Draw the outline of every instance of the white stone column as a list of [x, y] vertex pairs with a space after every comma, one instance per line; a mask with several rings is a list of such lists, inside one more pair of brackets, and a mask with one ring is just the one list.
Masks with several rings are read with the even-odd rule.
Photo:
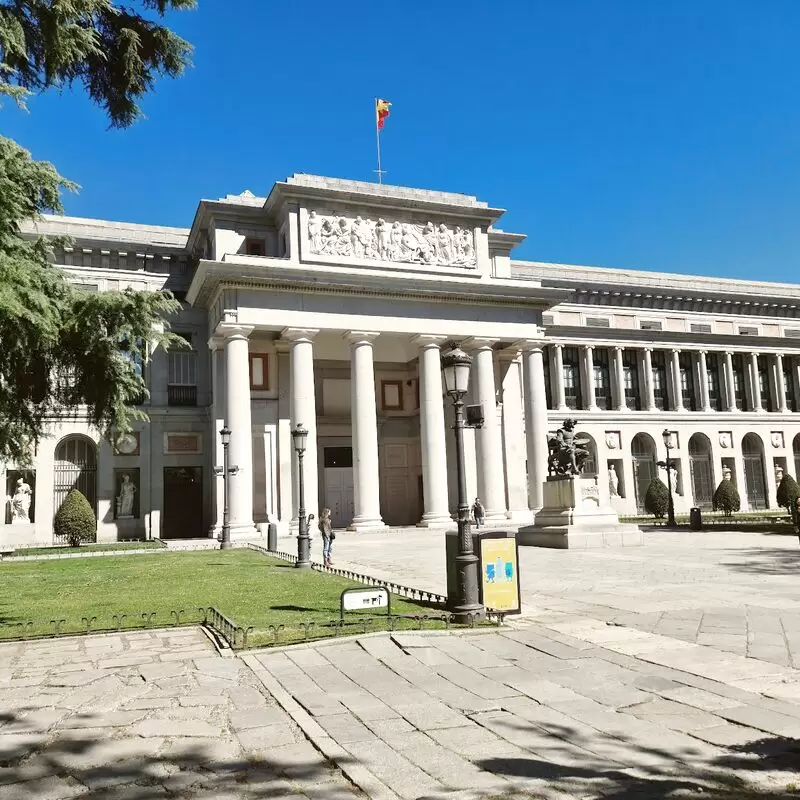
[[644, 370], [646, 398], [646, 409], [649, 411], [657, 411], [655, 401], [652, 362], [652, 348], [644, 348], [643, 352], [644, 366]]
[[795, 407], [800, 411], [800, 358], [796, 355], [790, 355], [790, 369], [792, 370], [793, 378], [793, 384], [795, 403]]
[[758, 354], [754, 352], [750, 354], [750, 372], [751, 394], [753, 410], [757, 412], [764, 412], [761, 394], [758, 365]]
[[478, 481], [478, 494], [485, 508], [487, 521], [506, 519], [506, 514], [501, 433], [498, 422], [496, 395], [493, 346], [497, 340], [484, 338], [473, 338], [466, 344], [476, 351], [472, 368], [473, 396], [476, 403], [482, 406], [484, 421], [483, 426], [475, 431], [476, 445], [476, 458]]
[[[315, 394], [313, 339], [320, 332], [315, 329], [288, 328], [283, 330], [282, 337], [290, 342], [290, 426], [292, 430], [300, 423], [308, 430], [308, 434], [303, 464], [305, 511], [318, 519], [319, 513], [318, 505], [319, 501], [317, 432], [317, 422]], [[294, 490], [292, 500], [292, 527], [297, 528], [298, 510], [298, 492]], [[297, 457], [293, 451], [293, 462], [292, 475], [298, 480]]]
[[681, 377], [680, 364], [680, 357], [681, 351], [678, 349], [671, 349], [671, 377], [673, 410], [678, 411], [686, 411], [683, 403]]
[[624, 360], [624, 348], [616, 345], [613, 349], [614, 368], [613, 366], [615, 397], [615, 410], [619, 411], [627, 409], [625, 391]]
[[784, 377], [784, 371], [783, 358], [782, 354], [775, 354], [776, 389], [777, 391], [777, 408], [780, 413], [788, 413], [789, 409], [786, 397], [786, 385]]
[[585, 387], [584, 400], [585, 410], [594, 411], [599, 410], [596, 401], [596, 394], [594, 380], [593, 345], [584, 345], [582, 348], [585, 378]]
[[568, 411], [565, 396], [563, 361], [563, 345], [559, 344], [553, 345], [554, 367], [551, 371], [551, 377], [554, 381], [555, 395], [555, 404], [558, 411], [563, 412]]
[[514, 346], [501, 356], [501, 366], [507, 367], [502, 379], [502, 435], [505, 470], [507, 515], [509, 519], [519, 522], [532, 521], [528, 503], [528, 488], [526, 474], [526, 445], [523, 403], [522, 359], [518, 348]]
[[373, 350], [373, 341], [378, 337], [377, 332], [351, 331], [343, 335], [350, 344], [351, 356], [351, 414], [353, 457], [354, 501], [355, 516], [349, 528], [356, 531], [386, 527], [380, 513], [380, 488], [377, 419]]
[[707, 367], [706, 350], [701, 350], [698, 354], [698, 364], [700, 383], [699, 382], [700, 390], [701, 408], [703, 412], [708, 412], [712, 411], [710, 400]]
[[731, 351], [725, 351], [725, 377], [727, 410], [730, 412], [735, 412], [739, 410], [736, 405], [735, 388], [735, 380], [733, 366], [733, 359]]
[[528, 491], [528, 506], [535, 512], [543, 507], [543, 485], [547, 477], [548, 444], [547, 439], [548, 419], [544, 376], [542, 342], [533, 340], [516, 343], [523, 351], [524, 390]]
[[282, 535], [290, 533], [293, 513], [293, 486], [296, 469], [296, 459], [291, 434], [291, 375], [290, 360], [291, 342], [283, 340], [276, 340], [275, 345], [277, 364], [278, 395], [277, 402], [277, 441], [278, 505], [277, 509], [279, 524], [279, 530]]
[[[222, 445], [220, 433], [225, 424], [225, 376], [224, 369], [225, 363], [223, 351], [224, 341], [223, 337], [213, 336], [208, 341], [211, 358], [212, 402], [212, 431], [213, 441], [210, 449], [213, 454], [213, 466], [222, 466], [224, 459], [224, 449]], [[213, 476], [212, 509], [212, 524], [209, 530], [209, 537], [214, 538], [221, 533], [224, 505], [223, 497], [224, 487], [224, 479], [221, 474]]]
[[226, 423], [231, 432], [230, 444], [228, 449], [229, 465], [238, 467], [238, 472], [228, 477], [228, 501], [231, 538], [244, 538], [258, 536], [253, 520], [253, 452], [248, 337], [253, 328], [238, 326], [221, 326], [219, 331], [224, 337], [225, 371], [225, 389]]
[[412, 340], [419, 348], [419, 390], [421, 447], [424, 512], [419, 524], [423, 527], [435, 527], [448, 526], [453, 522], [449, 511], [447, 450], [440, 347], [447, 337], [428, 335], [419, 335]]

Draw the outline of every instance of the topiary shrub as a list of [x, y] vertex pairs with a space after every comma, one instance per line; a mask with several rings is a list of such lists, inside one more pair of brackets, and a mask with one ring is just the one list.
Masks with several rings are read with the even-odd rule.
[[668, 487], [658, 477], [654, 477], [651, 481], [647, 489], [644, 501], [645, 510], [657, 518], [663, 518], [667, 512], [668, 508]]
[[776, 497], [778, 505], [786, 509], [791, 514], [793, 514], [796, 499], [800, 494], [800, 488], [794, 478], [790, 474], [785, 473], [782, 478], [776, 492]]
[[77, 547], [83, 542], [94, 541], [96, 533], [96, 517], [90, 505], [84, 495], [78, 489], [72, 489], [62, 503], [55, 516], [53, 526], [55, 535], [66, 541], [69, 546]]
[[737, 488], [728, 478], [724, 478], [720, 483], [715, 491], [713, 498], [713, 511], [722, 511], [726, 517], [730, 517], [734, 512], [739, 512], [741, 506], [740, 497]]

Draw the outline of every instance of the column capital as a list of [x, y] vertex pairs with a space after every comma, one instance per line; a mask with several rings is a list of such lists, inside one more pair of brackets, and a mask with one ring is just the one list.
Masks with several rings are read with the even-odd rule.
[[216, 335], [212, 335], [207, 342], [208, 349], [213, 352], [222, 349], [224, 345], [224, 337]]
[[366, 343], [371, 344], [379, 336], [379, 332], [367, 331], [348, 331], [343, 333], [343, 338], [352, 345]]
[[595, 349], [596, 345], [592, 344], [583, 344], [581, 346], [584, 351], [591, 351]]
[[439, 347], [451, 337], [439, 334], [417, 334], [410, 337], [411, 344], [421, 347]]
[[679, 348], [673, 347], [674, 348], [670, 348], [670, 352], [674, 355], [678, 355], [678, 356], [683, 352], [683, 348]]
[[642, 351], [649, 354], [652, 353], [652, 352], [654, 348], [651, 346], [647, 346], [641, 348]]
[[509, 349], [521, 350], [526, 353], [535, 352], [541, 352], [547, 343], [545, 341], [537, 339], [524, 339], [513, 342]]
[[281, 334], [282, 338], [294, 343], [305, 341], [313, 341], [314, 337], [319, 333], [319, 329], [305, 328], [298, 328], [286, 327]]
[[225, 341], [247, 339], [254, 329], [253, 326], [248, 326], [236, 324], [231, 324], [223, 323], [218, 326], [216, 330], [216, 335], [223, 338]]
[[499, 341], [497, 338], [481, 337], [471, 337], [463, 342], [463, 345], [470, 349], [479, 350], [487, 350], [485, 349], [493, 350], [494, 345]]
[[291, 346], [291, 342], [287, 340], [283, 339], [278, 339], [273, 342], [276, 354], [286, 354], [290, 352]]

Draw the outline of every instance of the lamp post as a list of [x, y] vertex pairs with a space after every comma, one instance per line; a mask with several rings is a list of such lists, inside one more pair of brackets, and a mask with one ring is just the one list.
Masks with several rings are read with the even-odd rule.
[[311, 567], [310, 554], [310, 539], [308, 531], [309, 521], [314, 518], [312, 514], [306, 517], [305, 510], [303, 459], [308, 435], [308, 431], [300, 422], [291, 432], [294, 446], [298, 459], [298, 556], [295, 567], [303, 569]]
[[223, 476], [223, 513], [222, 530], [220, 538], [220, 549], [230, 549], [232, 545], [230, 537], [229, 504], [229, 476], [237, 474], [239, 470], [238, 466], [229, 466], [229, 447], [231, 436], [231, 430], [225, 425], [220, 431], [220, 436], [223, 449], [223, 466], [214, 468], [215, 474]]
[[458, 494], [458, 550], [455, 560], [458, 585], [458, 596], [451, 607], [457, 622], [465, 623], [484, 617], [485, 609], [479, 601], [478, 558], [474, 551], [466, 487], [463, 434], [465, 425], [464, 416], [464, 396], [468, 389], [472, 358], [454, 343], [441, 356], [442, 375], [446, 393], [453, 399], [455, 415], [456, 462]]
[[675, 518], [673, 494], [672, 486], [671, 471], [675, 470], [675, 465], [673, 460], [671, 459], [670, 454], [672, 447], [672, 434], [669, 429], [665, 429], [662, 434], [663, 439], [666, 451], [666, 457], [665, 461], [659, 463], [660, 466], [664, 466], [667, 474], [668, 496], [667, 526], [672, 529], [677, 527]]

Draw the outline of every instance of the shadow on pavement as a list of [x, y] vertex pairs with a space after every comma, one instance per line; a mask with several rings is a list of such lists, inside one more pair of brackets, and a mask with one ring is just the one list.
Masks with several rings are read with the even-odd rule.
[[735, 572], [750, 574], [781, 576], [796, 576], [800, 570], [800, 545], [797, 549], [761, 548], [748, 548], [744, 550], [728, 551], [735, 556], [734, 560], [723, 562], [723, 566]]

